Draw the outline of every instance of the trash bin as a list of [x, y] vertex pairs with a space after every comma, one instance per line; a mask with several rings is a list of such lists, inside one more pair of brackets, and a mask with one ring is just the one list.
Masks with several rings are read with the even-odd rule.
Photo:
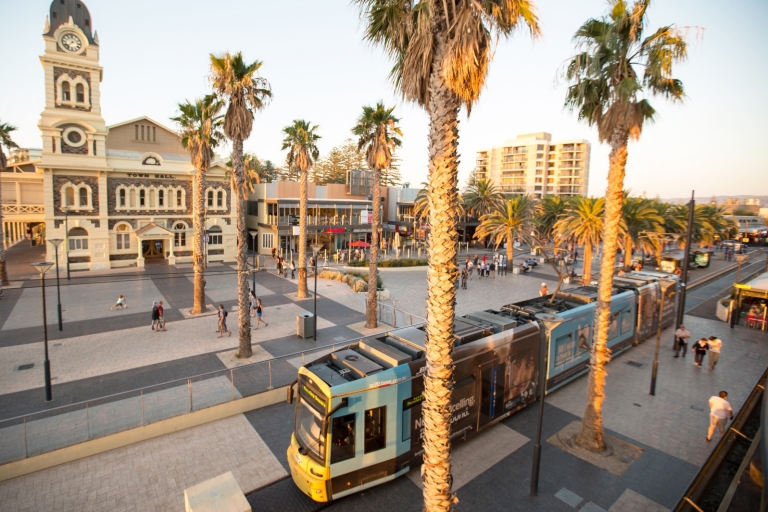
[[303, 338], [312, 338], [314, 335], [314, 315], [311, 313], [297, 314], [296, 321], [297, 336]]

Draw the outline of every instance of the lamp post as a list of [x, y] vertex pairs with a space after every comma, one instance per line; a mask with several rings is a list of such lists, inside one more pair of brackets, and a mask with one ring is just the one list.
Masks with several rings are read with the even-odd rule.
[[747, 255], [743, 254], [736, 254], [735, 257], [737, 261], [738, 266], [736, 283], [740, 283], [740, 274], [743, 263], [745, 262], [748, 257]]
[[256, 239], [258, 232], [257, 230], [250, 230], [249, 233], [252, 238], [253, 260], [252, 265], [254, 270], [252, 280], [252, 288], [255, 295], [256, 291], [256, 271], [255, 273], [256, 265]]
[[52, 395], [50, 367], [48, 348], [47, 323], [45, 291], [45, 285], [44, 274], [55, 264], [52, 262], [39, 262], [30, 264], [40, 273], [41, 278], [42, 300], [43, 317], [44, 339], [44, 347], [45, 353], [44, 366], [46, 401], [52, 401]]
[[67, 278], [68, 282], [70, 279], [70, 263], [68, 253], [69, 253], [68, 230], [68, 214], [71, 209], [71, 206], [65, 206], [60, 209], [65, 212], [65, 239], [66, 243], [65, 250], [66, 258]]
[[652, 376], [650, 390], [650, 395], [656, 396], [655, 395], [658, 367], [658, 358], [660, 347], [660, 343], [663, 320], [664, 305], [667, 291], [671, 286], [675, 285], [675, 281], [659, 281], [661, 295], [660, 300], [658, 322], [654, 359], [652, 371]]
[[313, 332], [313, 341], [317, 341], [317, 266], [318, 254], [321, 248], [323, 247], [322, 244], [312, 244], [311, 247], [313, 251], [314, 259], [314, 306], [313, 321], [314, 325]]
[[565, 321], [561, 316], [542, 313], [537, 313], [536, 317], [544, 328], [542, 329], [540, 324], [539, 385], [539, 396], [540, 406], [536, 440], [534, 447], [530, 493], [531, 496], [537, 496], [539, 471], [541, 454], [541, 435], [543, 420], [545, 399], [546, 381], [548, 358], [548, 341], [550, 333], [559, 325]]
[[56, 281], [57, 288], [58, 310], [58, 325], [59, 331], [63, 331], [62, 317], [62, 313], [60, 293], [59, 271], [58, 246], [64, 241], [61, 239], [49, 239], [48, 241], [54, 246], [55, 250]]

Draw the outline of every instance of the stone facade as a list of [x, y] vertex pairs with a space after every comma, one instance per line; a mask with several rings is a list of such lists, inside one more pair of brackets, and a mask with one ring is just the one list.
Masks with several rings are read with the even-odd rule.
[[64, 216], [64, 211], [61, 210], [62, 203], [61, 198], [61, 189], [65, 184], [70, 183], [76, 187], [82, 184], [88, 185], [91, 189], [92, 195], [92, 205], [93, 209], [89, 211], [76, 211], [74, 210], [69, 212], [69, 217], [98, 217], [99, 213], [99, 191], [98, 178], [89, 176], [57, 175], [53, 175], [53, 197], [54, 211], [56, 216]]
[[[191, 182], [187, 180], [177, 179], [129, 178], [107, 178], [107, 191], [108, 213], [109, 217], [124, 215], [150, 215], [163, 216], [184, 214], [191, 215], [192, 211], [191, 197], [192, 191]], [[131, 186], [160, 187], [177, 187], [181, 188], [185, 191], [186, 199], [186, 208], [182, 209], [177, 207], [151, 210], [149, 209], [143, 209], [139, 211], [133, 211], [117, 210], [117, 188], [122, 185], [127, 187]]]
[[[91, 84], [89, 72], [58, 67], [53, 67], [53, 73], [54, 87], [58, 79], [62, 74], [66, 74], [73, 78], [78, 76], [82, 77], [88, 86], [87, 94], [88, 96], [88, 104], [92, 106]], [[91, 111], [91, 107], [84, 107], [63, 105], [59, 105], [58, 108], [87, 112]]]

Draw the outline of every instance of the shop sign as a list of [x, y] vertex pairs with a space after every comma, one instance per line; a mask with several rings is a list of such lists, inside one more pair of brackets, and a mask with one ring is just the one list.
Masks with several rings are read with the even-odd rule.
[[345, 228], [327, 228], [326, 231], [326, 233], [343, 233], [345, 232]]

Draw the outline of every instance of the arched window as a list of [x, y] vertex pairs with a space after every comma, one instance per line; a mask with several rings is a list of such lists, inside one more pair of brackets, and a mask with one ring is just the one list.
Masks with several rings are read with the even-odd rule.
[[160, 207], [164, 207], [164, 192], [163, 190], [159, 190], [158, 193], [158, 206]]
[[222, 229], [218, 226], [215, 225], [208, 229], [208, 245], [222, 245]]
[[116, 236], [116, 248], [119, 250], [125, 250], [130, 249], [130, 234], [131, 228], [128, 224], [121, 223], [116, 226], [115, 229], [117, 233]]
[[220, 191], [218, 192], [217, 193], [217, 204], [216, 206], [220, 208], [224, 206], [223, 203], [223, 193], [224, 192]]
[[126, 190], [122, 188], [119, 192], [119, 206], [122, 207], [126, 207]]
[[76, 87], [76, 102], [80, 103], [84, 103], [85, 101], [85, 93], [84, 86], [81, 84], [77, 84]]
[[210, 209], [211, 208], [214, 206], [214, 195], [213, 191], [209, 190], [207, 194], [207, 205]]
[[132, 189], [131, 191], [130, 189], [130, 202], [129, 206], [132, 208], [135, 208], [136, 206], [136, 191]]
[[88, 201], [88, 192], [87, 188], [83, 187], [79, 187], [79, 206], [82, 207], [88, 206], [89, 202]]
[[139, 192], [139, 207], [142, 208], [146, 206], [146, 191], [142, 188]]
[[74, 206], [75, 204], [75, 192], [73, 187], [70, 186], [65, 189], [65, 197], [64, 206]]
[[184, 223], [178, 223], [174, 225], [175, 247], [181, 247], [186, 245], [186, 235], [185, 231], [187, 227]]
[[177, 190], [176, 193], [176, 206], [178, 207], [182, 207], [182, 192], [179, 190]]
[[88, 250], [88, 233], [84, 228], [80, 227], [73, 227], [68, 231], [69, 249], [70, 251], [79, 250]]
[[64, 81], [61, 85], [62, 89], [62, 100], [65, 101], [70, 101], [71, 99], [71, 88], [69, 82]]

